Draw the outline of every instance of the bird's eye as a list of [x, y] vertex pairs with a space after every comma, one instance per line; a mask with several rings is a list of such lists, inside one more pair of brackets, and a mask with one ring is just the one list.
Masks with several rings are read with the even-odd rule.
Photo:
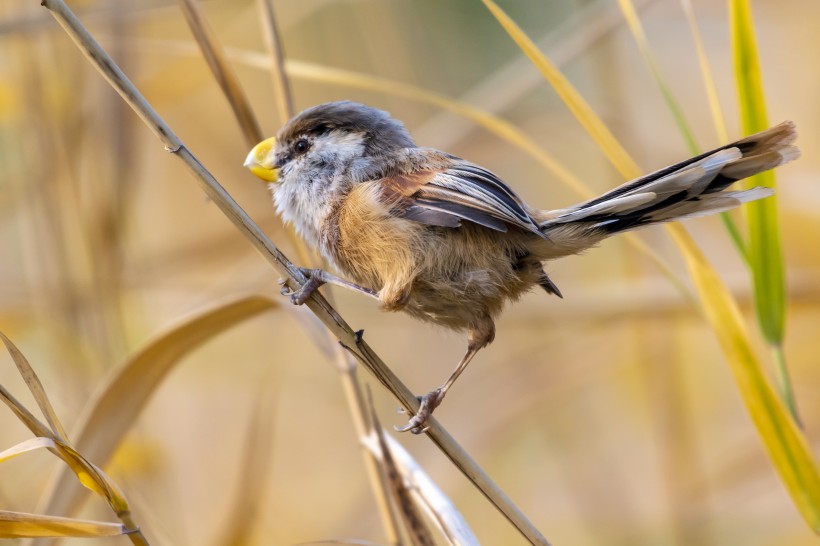
[[302, 153], [306, 152], [309, 148], [310, 147], [309, 142], [305, 139], [299, 139], [294, 145], [294, 150], [298, 153]]

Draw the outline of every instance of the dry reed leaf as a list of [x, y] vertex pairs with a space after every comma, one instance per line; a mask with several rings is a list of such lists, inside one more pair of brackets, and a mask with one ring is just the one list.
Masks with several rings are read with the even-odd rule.
[[395, 463], [386, 439], [386, 434], [378, 419], [371, 402], [370, 407], [372, 429], [371, 434], [375, 438], [373, 442], [377, 445], [373, 447], [380, 456], [381, 468], [385, 475], [385, 484], [389, 491], [395, 510], [398, 515], [413, 546], [434, 546], [435, 542], [427, 520], [423, 516], [420, 508], [414, 500], [409, 484]]
[[[98, 476], [94, 471], [88, 468], [92, 466], [68, 446], [68, 440], [61, 436], [41, 422], [21, 403], [12, 396], [4, 387], [0, 384], [0, 397], [12, 410], [21, 422], [31, 430], [37, 438], [48, 438], [54, 446], [46, 446], [50, 451], [62, 459], [72, 470], [83, 485], [102, 496], [106, 496], [106, 489], [108, 480]], [[37, 384], [42, 392], [41, 396], [46, 397], [37, 377], [25, 358], [8, 338], [0, 333], [16, 364], [22, 368], [21, 372], [26, 380], [27, 385]], [[56, 421], [56, 415], [52, 416]], [[114, 502], [120, 500], [115, 498]]]
[[479, 546], [479, 541], [461, 514], [452, 502], [400, 443], [391, 436], [383, 432], [385, 443], [388, 448], [397, 469], [410, 491], [416, 503], [422, 507], [451, 544], [462, 546]]
[[46, 425], [41, 422], [21, 403], [4, 387], [0, 384], [0, 398], [12, 411], [19, 420], [37, 437], [53, 437], [53, 433]]
[[[95, 460], [101, 466], [105, 466], [121, 441], [147, 402], [169, 372], [188, 352], [239, 322], [275, 308], [278, 304], [273, 300], [260, 296], [247, 296], [195, 314], [158, 336], [121, 366], [89, 404], [79, 419], [75, 434], [77, 447], [88, 459]], [[80, 490], [73, 486], [70, 476], [63, 471], [58, 471], [47, 488], [42, 511], [53, 514], [72, 514], [78, 507], [81, 499]]]
[[6, 335], [0, 332], [0, 339], [2, 340], [15, 363], [21, 376], [32, 394], [50, 426], [52, 431], [61, 439], [67, 440], [67, 436], [64, 429], [57, 416], [46, 394], [42, 384], [25, 357]]
[[130, 513], [130, 509], [123, 493], [113, 480], [98, 467], [89, 461], [86, 457], [71, 446], [57, 441], [57, 454], [62, 458], [75, 474], [82, 485], [106, 499], [114, 512], [119, 516]]
[[18, 512], [0, 511], [0, 538], [66, 537], [101, 537], [122, 535], [128, 533], [127, 527], [121, 524], [84, 520]]
[[242, 463], [238, 465], [239, 475], [237, 492], [225, 530], [221, 533], [213, 533], [222, 538], [214, 543], [220, 546], [245, 546], [253, 543], [254, 524], [258, 521], [260, 514], [260, 507], [264, 499], [264, 491], [267, 481], [266, 476], [272, 465], [274, 420], [274, 404], [276, 397], [271, 395], [265, 384], [260, 384], [253, 412], [247, 426], [246, 439], [244, 443]]
[[[37, 437], [33, 443], [46, 448], [64, 461], [83, 485], [106, 499], [115, 513], [122, 518], [130, 518], [130, 511], [127, 502], [118, 486], [103, 472], [73, 448], [65, 437], [61, 437], [56, 431], [48, 428], [35, 417], [0, 384], [0, 396], [16, 415]], [[62, 430], [37, 376], [25, 358], [8, 338], [0, 333], [5, 344], [35, 397], [41, 396], [38, 402], [45, 412], [50, 412], [52, 421], [58, 424], [55, 428]]]
[[0, 462], [1, 462], [22, 454], [39, 449], [47, 448], [49, 449], [56, 448], [56, 444], [51, 438], [43, 437], [35, 437], [21, 442], [12, 447], [0, 452]]
[[381, 426], [370, 399], [367, 405], [370, 413], [370, 433], [362, 438], [362, 444], [377, 460], [386, 478], [384, 482], [388, 487], [393, 506], [404, 524], [408, 535], [414, 545], [436, 544], [428, 528], [431, 522], [451, 545], [466, 546], [478, 546], [479, 542], [467, 523], [451, 501], [405, 449], [390, 435]]

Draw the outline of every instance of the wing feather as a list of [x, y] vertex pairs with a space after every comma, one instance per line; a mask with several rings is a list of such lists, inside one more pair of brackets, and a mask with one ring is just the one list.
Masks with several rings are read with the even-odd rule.
[[426, 224], [447, 227], [458, 227], [464, 220], [501, 232], [507, 231], [507, 226], [511, 225], [542, 235], [537, 222], [519, 196], [493, 173], [471, 163], [439, 152], [420, 151], [429, 155], [427, 163], [433, 163], [429, 167], [408, 173], [399, 173], [385, 177], [382, 182], [386, 191], [398, 195], [396, 210], [406, 218]]

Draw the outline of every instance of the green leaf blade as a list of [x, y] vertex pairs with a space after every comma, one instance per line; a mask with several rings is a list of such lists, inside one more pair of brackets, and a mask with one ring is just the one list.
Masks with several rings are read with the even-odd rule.
[[[777, 215], [777, 201], [775, 197], [751, 203], [747, 206], [749, 230], [749, 255], [754, 284], [756, 311], [761, 330], [767, 342], [772, 345], [782, 345], [784, 335], [786, 300], [785, 278]], [[765, 129], [769, 126], [753, 19], [748, 0], [729, 0], [732, 50], [742, 126], [744, 133], [749, 134]], [[749, 179], [747, 185], [776, 187], [776, 176], [771, 170]]]

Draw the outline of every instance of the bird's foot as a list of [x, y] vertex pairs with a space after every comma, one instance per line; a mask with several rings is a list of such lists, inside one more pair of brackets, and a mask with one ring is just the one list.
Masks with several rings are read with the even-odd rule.
[[444, 398], [442, 389], [439, 388], [419, 398], [420, 402], [420, 406], [418, 411], [409, 421], [404, 427], [394, 427], [397, 432], [405, 432], [409, 431], [414, 434], [421, 434], [427, 431], [430, 427], [426, 423], [427, 419], [431, 416], [436, 407], [438, 407]]
[[291, 301], [295, 305], [303, 305], [317, 289], [325, 283], [321, 276], [322, 270], [305, 268], [300, 267], [299, 270], [307, 279], [305, 283], [297, 290], [292, 290], [288, 283], [288, 280], [281, 280], [280, 283], [281, 286], [280, 293], [285, 296], [289, 296]]

